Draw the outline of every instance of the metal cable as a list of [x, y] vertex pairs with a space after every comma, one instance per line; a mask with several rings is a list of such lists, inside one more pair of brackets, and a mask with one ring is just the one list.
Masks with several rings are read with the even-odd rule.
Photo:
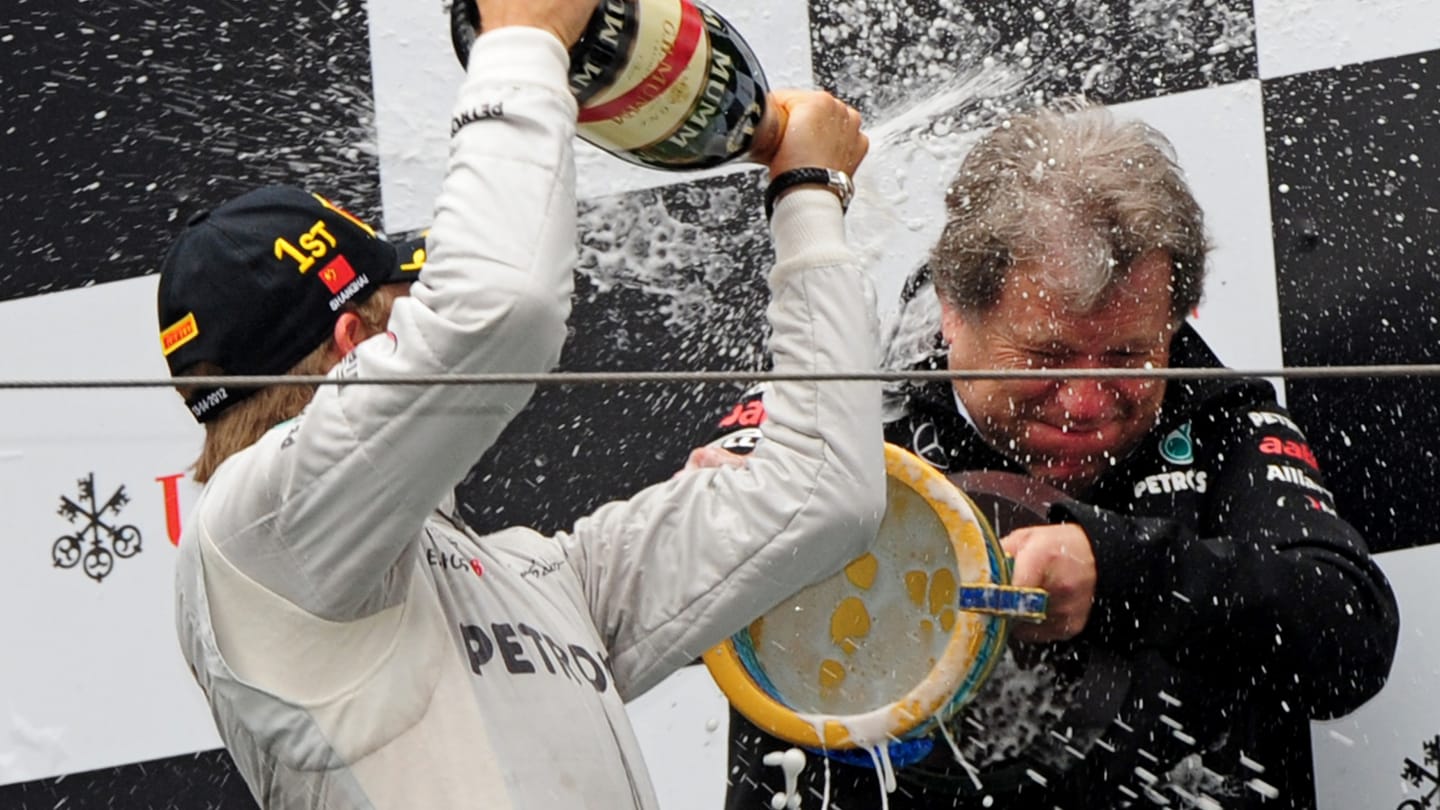
[[913, 382], [960, 379], [1015, 380], [1107, 379], [1234, 379], [1257, 378], [1311, 379], [1429, 377], [1440, 375], [1440, 364], [1283, 367], [1276, 369], [1186, 368], [1122, 369], [975, 369], [821, 372], [705, 371], [623, 371], [414, 375], [373, 378], [335, 378], [324, 376], [272, 375], [153, 378], [0, 380], [0, 390], [172, 388], [179, 382], [194, 387], [260, 388], [281, 385], [606, 385], [701, 383], [751, 383], [785, 381], [858, 381]]

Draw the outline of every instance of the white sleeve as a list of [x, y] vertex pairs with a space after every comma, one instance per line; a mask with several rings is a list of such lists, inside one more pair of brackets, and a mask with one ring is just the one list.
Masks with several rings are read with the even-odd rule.
[[[765, 398], [764, 438], [742, 468], [723, 467], [688, 471], [624, 501], [607, 504], [560, 538], [584, 579], [587, 600], [611, 655], [610, 667], [624, 698], [631, 699], [802, 587], [835, 572], [868, 548], [876, 534], [886, 501], [878, 383], [853, 381], [791, 382], [775, 382]], [[820, 189], [796, 191], [782, 199], [775, 216], [777, 263], [771, 273], [770, 342], [775, 372], [846, 372], [874, 370], [878, 359], [876, 315], [870, 281], [845, 245], [840, 207], [833, 193]]]
[[[536, 28], [504, 28], [479, 38], [456, 104], [449, 163], [429, 237], [429, 259], [407, 297], [396, 300], [386, 334], [366, 341], [331, 373], [376, 379], [394, 375], [546, 371], [556, 364], [566, 333], [576, 253], [573, 144], [577, 106], [567, 86], [568, 54], [556, 38]], [[528, 401], [534, 386], [324, 385], [282, 441], [272, 435], [222, 468], [226, 496], [209, 517], [207, 531], [227, 557], [250, 576], [315, 615], [334, 620], [351, 619], [380, 609], [384, 579], [419, 533], [424, 521]], [[265, 532], [250, 529], [260, 521], [274, 524]]]

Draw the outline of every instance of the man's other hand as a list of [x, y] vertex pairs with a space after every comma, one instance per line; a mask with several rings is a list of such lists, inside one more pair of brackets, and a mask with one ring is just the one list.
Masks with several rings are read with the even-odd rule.
[[1012, 586], [1043, 588], [1048, 594], [1047, 619], [1041, 624], [1014, 623], [1011, 631], [1018, 639], [1034, 642], [1046, 642], [1072, 639], [1085, 628], [1092, 607], [1097, 577], [1095, 560], [1090, 540], [1080, 525], [1066, 524], [1022, 527], [1000, 540], [1005, 553], [1014, 559]]
[[746, 457], [718, 447], [710, 446], [701, 446], [692, 450], [683, 469], [675, 475], [697, 469], [727, 466], [740, 468], [746, 466]]

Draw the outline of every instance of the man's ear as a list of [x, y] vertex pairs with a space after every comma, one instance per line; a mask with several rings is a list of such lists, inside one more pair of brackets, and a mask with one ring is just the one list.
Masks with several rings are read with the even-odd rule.
[[361, 342], [370, 336], [369, 331], [360, 317], [352, 311], [344, 311], [337, 317], [333, 331], [333, 340], [339, 357], [343, 357], [349, 354]]
[[961, 324], [962, 317], [954, 306], [945, 301], [944, 297], [939, 297], [941, 316], [941, 331], [946, 345], [952, 345], [956, 340]]

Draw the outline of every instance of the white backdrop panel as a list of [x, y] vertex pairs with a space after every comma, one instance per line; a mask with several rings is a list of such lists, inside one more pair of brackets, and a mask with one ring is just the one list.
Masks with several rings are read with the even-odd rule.
[[1440, 2], [1430, 0], [1255, 0], [1257, 50], [1259, 75], [1264, 79], [1440, 48]]
[[[173, 547], [168, 536], [164, 485], [155, 479], [184, 473], [199, 445], [199, 430], [170, 389], [95, 390], [0, 391], [5, 420], [0, 425], [0, 512], [5, 515], [5, 540], [0, 546], [0, 646], [7, 656], [0, 678], [0, 784], [195, 751], [218, 745], [209, 712], [180, 654], [173, 621]], [[156, 276], [0, 304], [0, 343], [9, 347], [5, 376], [21, 379], [163, 378], [154, 313]], [[80, 567], [53, 567], [52, 543], [89, 525], [84, 516], [72, 524], [56, 512], [64, 496], [89, 509], [76, 483], [92, 474], [101, 506], [123, 485], [130, 502], [102, 516], [110, 526], [133, 525], [140, 533], [142, 550], [128, 558], [115, 558], [112, 572], [96, 582]], [[194, 486], [181, 483], [176, 492], [181, 510], [193, 501]], [[102, 531], [86, 536], [86, 551], [97, 536], [110, 549], [109, 535]]]
[[1435, 583], [1440, 577], [1440, 548], [1434, 545], [1383, 554], [1376, 557], [1391, 583], [1401, 607], [1400, 637], [1390, 679], [1383, 691], [1356, 712], [1341, 719], [1313, 724], [1312, 745], [1315, 761], [1315, 779], [1320, 810], [1354, 810], [1358, 808], [1393, 808], [1408, 800], [1417, 800], [1440, 785], [1432, 781], [1419, 790], [1400, 778], [1407, 759], [1422, 765], [1433, 774], [1440, 771], [1440, 757], [1427, 762], [1423, 745], [1440, 736], [1440, 690], [1440, 642], [1432, 630], [1440, 625], [1440, 605], [1435, 596]]
[[644, 757], [662, 808], [685, 808], [689, 810], [719, 810], [723, 807], [726, 784], [729, 709], [727, 702], [704, 666], [690, 666], [679, 671], [627, 706], [631, 718], [637, 729]]
[[1203, 209], [1214, 248], [1204, 297], [1194, 324], [1224, 363], [1237, 368], [1277, 368], [1283, 365], [1272, 238], [1261, 87], [1258, 81], [1245, 82], [1154, 98], [1117, 106], [1119, 112], [1140, 118], [1166, 134], [1171, 139], [1194, 194]]

